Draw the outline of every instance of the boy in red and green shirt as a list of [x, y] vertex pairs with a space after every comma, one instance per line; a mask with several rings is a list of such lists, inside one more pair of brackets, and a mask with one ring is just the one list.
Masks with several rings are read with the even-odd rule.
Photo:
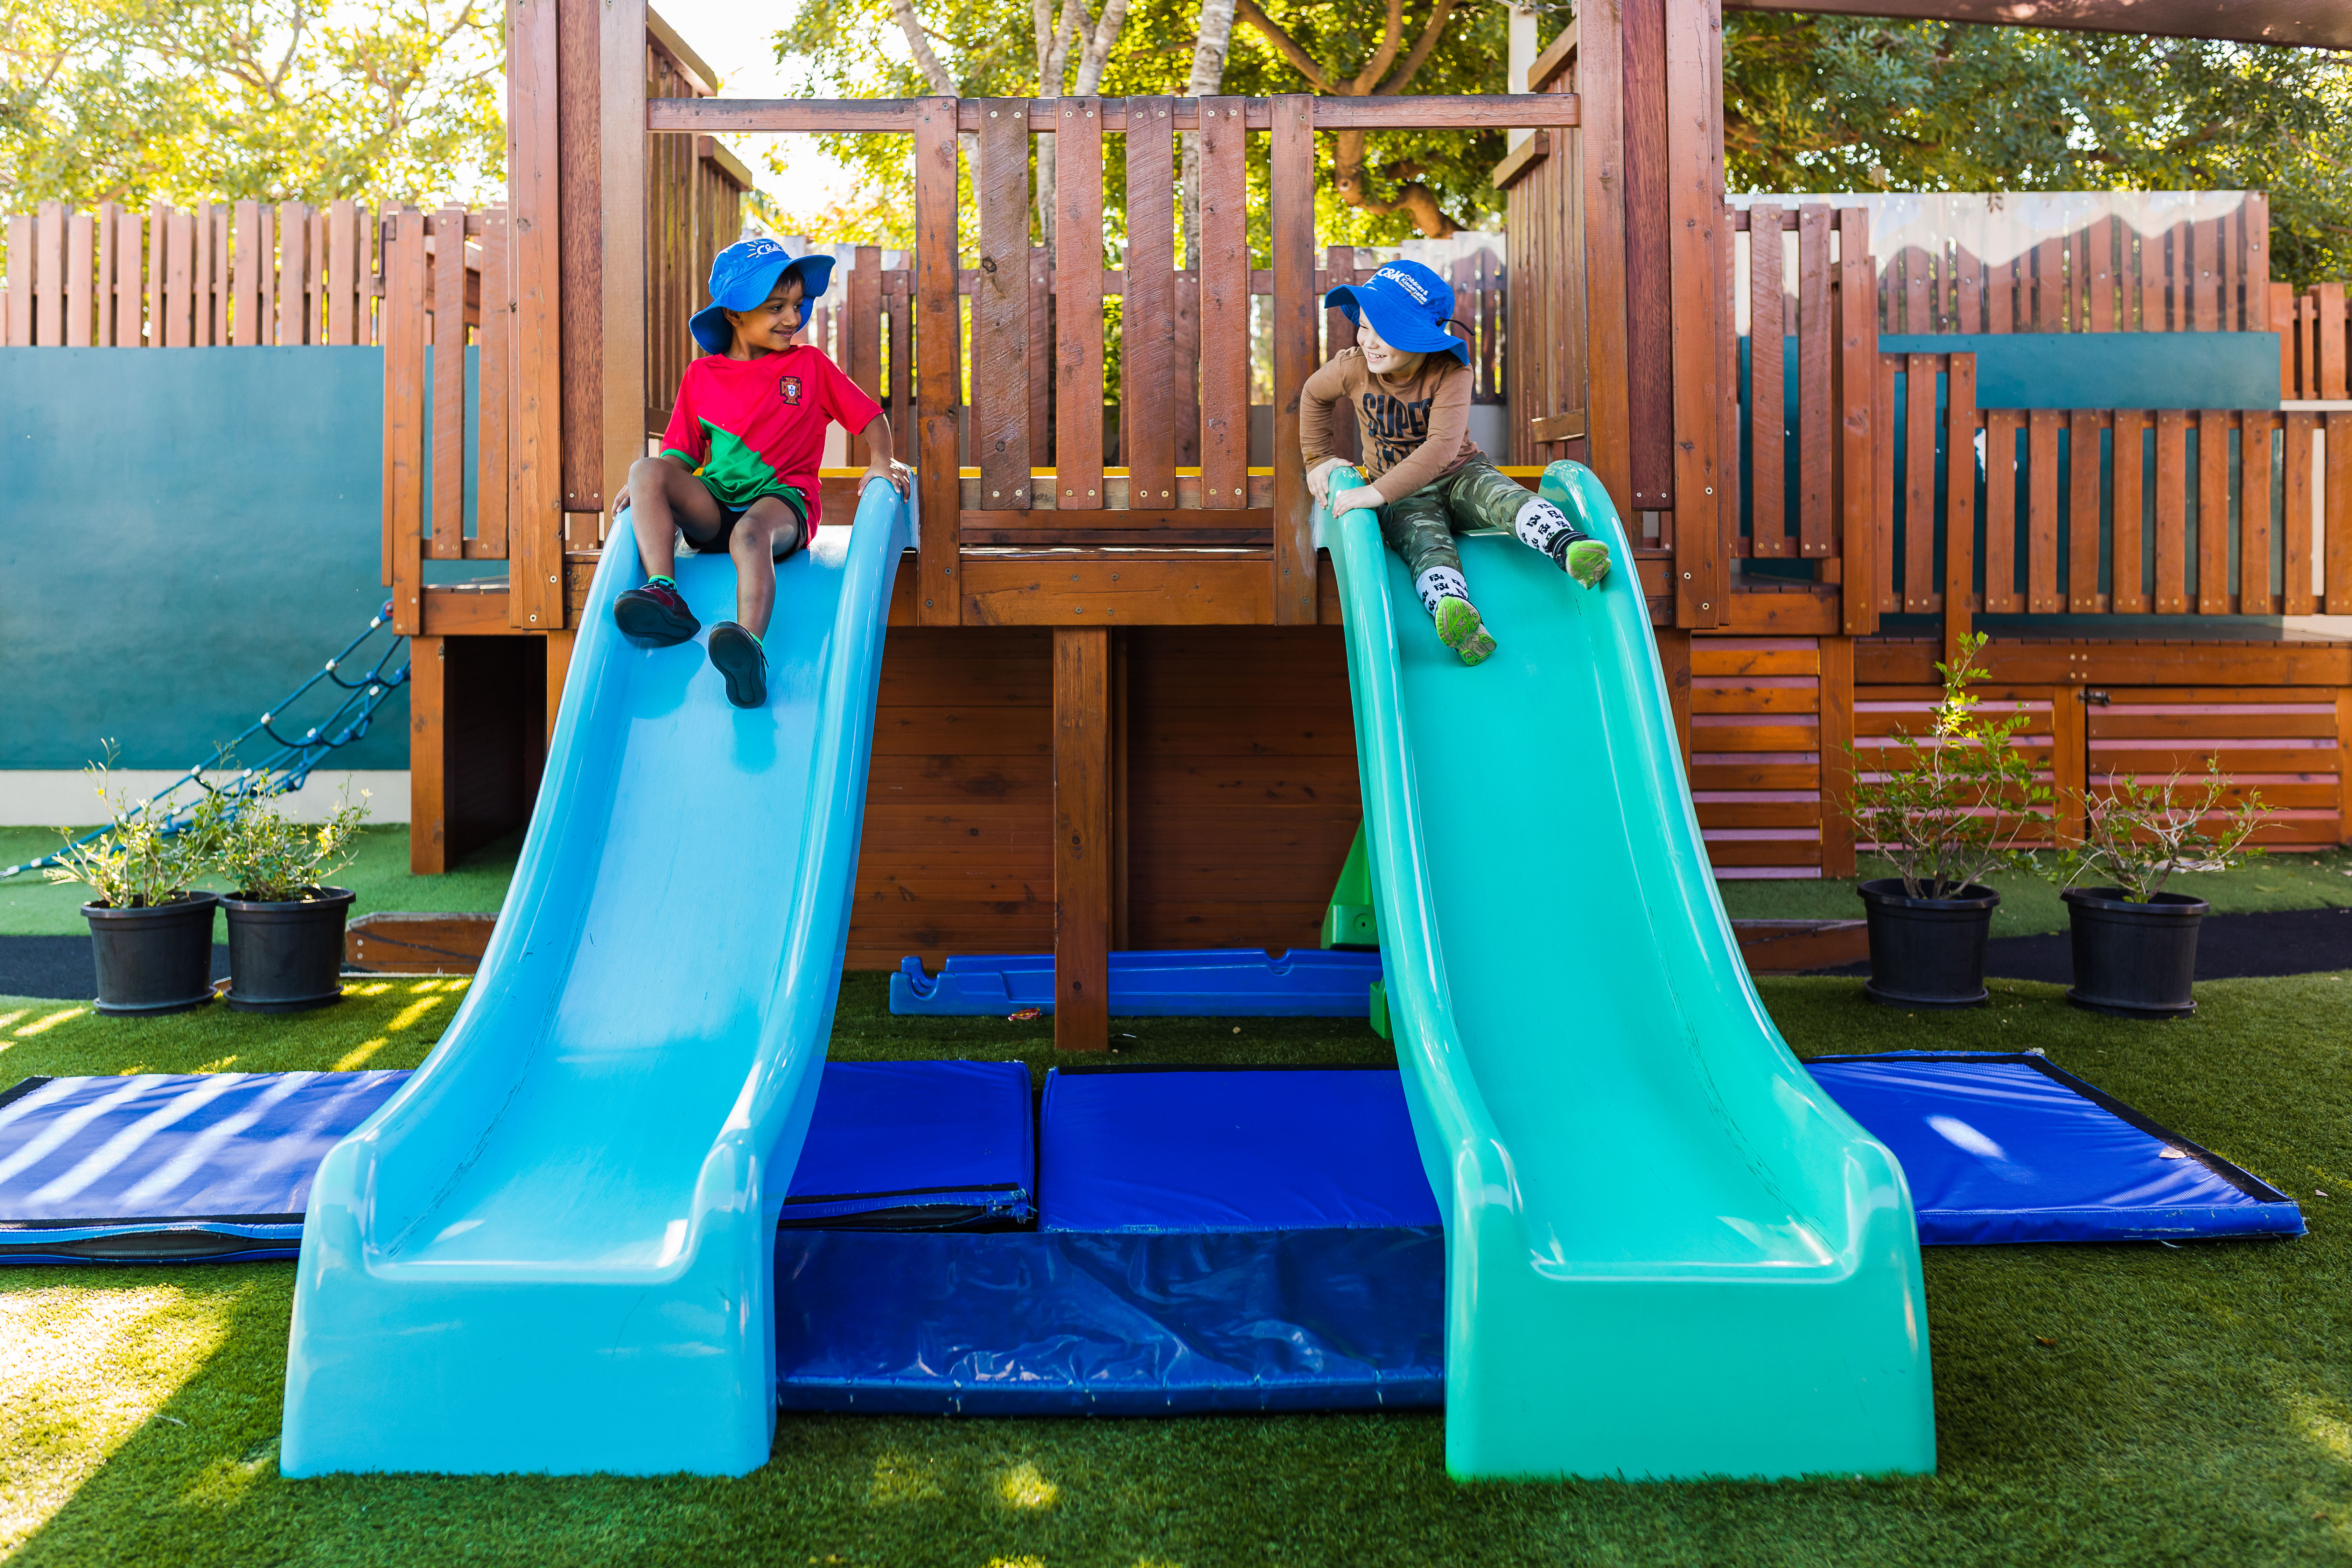
[[616, 625], [635, 641], [658, 648], [689, 641], [701, 628], [672, 580], [678, 533], [700, 553], [728, 552], [738, 571], [738, 618], [712, 627], [708, 656], [723, 675], [730, 701], [747, 709], [765, 703], [765, 658], [760, 639], [767, 628], [776, 590], [773, 564], [808, 543], [821, 520], [819, 468], [827, 425], [835, 421], [862, 436], [870, 455], [865, 479], [882, 479], [907, 494], [907, 469], [893, 460], [890, 427], [879, 406], [816, 347], [791, 343], [830, 280], [831, 258], [793, 255], [778, 241], [763, 237], [730, 245], [713, 260], [710, 304], [693, 317], [689, 328], [709, 355], [688, 363], [659, 454], [635, 461], [629, 473], [627, 507], [648, 584], [618, 595]]

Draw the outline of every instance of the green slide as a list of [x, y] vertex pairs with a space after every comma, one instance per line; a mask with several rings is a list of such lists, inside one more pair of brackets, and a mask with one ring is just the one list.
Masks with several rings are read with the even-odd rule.
[[1507, 536], [1464, 538], [1465, 571], [1499, 651], [1473, 668], [1442, 646], [1370, 511], [1348, 512], [1327, 533], [1341, 591], [1387, 1001], [1419, 1147], [1447, 1227], [1446, 1455], [1455, 1477], [1764, 1478], [1932, 1471], [1935, 1454], [1927, 1326], [1913, 1206], [1900, 1166], [1821, 1090], [1786, 1047], [1748, 976], [1715, 887], [1691, 803], [1651, 632], [1621, 520], [1591, 470], [1563, 462], [1547, 470], [1541, 492], [1613, 551], [1618, 569], [1591, 592]]

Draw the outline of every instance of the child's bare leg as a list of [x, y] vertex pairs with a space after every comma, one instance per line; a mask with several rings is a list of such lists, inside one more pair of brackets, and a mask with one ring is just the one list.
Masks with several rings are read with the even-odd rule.
[[738, 574], [738, 623], [755, 637], [763, 637], [771, 618], [775, 595], [775, 563], [801, 548], [803, 527], [799, 515], [780, 497], [771, 495], [757, 500], [738, 522], [730, 540], [730, 552]]
[[632, 528], [643, 565], [649, 578], [675, 577], [676, 534], [682, 526], [690, 536], [712, 537], [723, 521], [718, 504], [701, 480], [675, 463], [656, 456], [637, 459], [631, 466], [628, 481]]

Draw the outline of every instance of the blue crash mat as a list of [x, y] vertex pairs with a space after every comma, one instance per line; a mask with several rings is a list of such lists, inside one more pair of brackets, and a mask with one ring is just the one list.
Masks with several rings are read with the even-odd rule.
[[2297, 1205], [2250, 1173], [2159, 1126], [2037, 1055], [1891, 1053], [1885, 1055], [1812, 1058], [1804, 1064], [1825, 1091], [1897, 1157], [1910, 1184], [1923, 1245], [2135, 1240], [2304, 1234], [2305, 1227]]
[[1220, 1232], [1437, 1226], [1441, 1217], [1420, 1163], [1398, 1072], [1393, 1069], [1230, 1070], [1056, 1069], [1048, 1072], [1041, 1107], [1040, 1220], [1047, 1231], [1197, 1234]]
[[289, 1259], [297, 1255], [310, 1181], [325, 1152], [382, 1104], [408, 1075], [402, 1070], [350, 1073], [204, 1074], [25, 1079], [0, 1098], [0, 1263]]
[[783, 1408], [885, 1413], [1148, 1415], [1198, 1412], [1433, 1406], [1443, 1403], [1444, 1237], [1435, 1227], [1213, 1235], [926, 1234], [813, 1230], [779, 1232], [776, 1270], [778, 1398]]
[[[1109, 1010], [1119, 1016], [1368, 1016], [1370, 985], [1381, 976], [1378, 952], [1296, 949], [1277, 957], [1258, 949], [1113, 952], [1109, 959]], [[936, 977], [927, 973], [919, 959], [909, 955], [891, 979], [890, 1009], [895, 1015], [982, 1016], [1034, 1007], [1050, 1012], [1054, 1005], [1052, 954], [1021, 955], [950, 956]]]
[[1020, 1062], [918, 1061], [825, 1065], [810, 1127], [781, 1216], [785, 1226], [843, 1225], [932, 1229], [1026, 1223], [1034, 1215], [1034, 1166], [1029, 1069]]

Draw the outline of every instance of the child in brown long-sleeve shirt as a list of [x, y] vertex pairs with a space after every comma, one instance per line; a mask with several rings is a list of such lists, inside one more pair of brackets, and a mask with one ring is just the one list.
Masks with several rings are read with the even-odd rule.
[[[1343, 351], [1307, 380], [1301, 408], [1301, 442], [1311, 489], [1335, 514], [1362, 507], [1379, 512], [1384, 542], [1406, 561], [1442, 642], [1473, 666], [1496, 648], [1470, 597], [1453, 535], [1481, 526], [1503, 529], [1549, 557], [1585, 587], [1596, 586], [1611, 567], [1609, 546], [1580, 531], [1556, 505], [1531, 494], [1496, 468], [1467, 434], [1474, 380], [1465, 342], [1445, 331], [1453, 312], [1453, 290], [1433, 269], [1404, 259], [1379, 269], [1369, 283], [1333, 289], [1324, 303], [1343, 310], [1360, 330], [1359, 348]], [[1329, 475], [1345, 461], [1329, 451], [1333, 408], [1343, 400], [1355, 408], [1367, 483], [1328, 495]]]

